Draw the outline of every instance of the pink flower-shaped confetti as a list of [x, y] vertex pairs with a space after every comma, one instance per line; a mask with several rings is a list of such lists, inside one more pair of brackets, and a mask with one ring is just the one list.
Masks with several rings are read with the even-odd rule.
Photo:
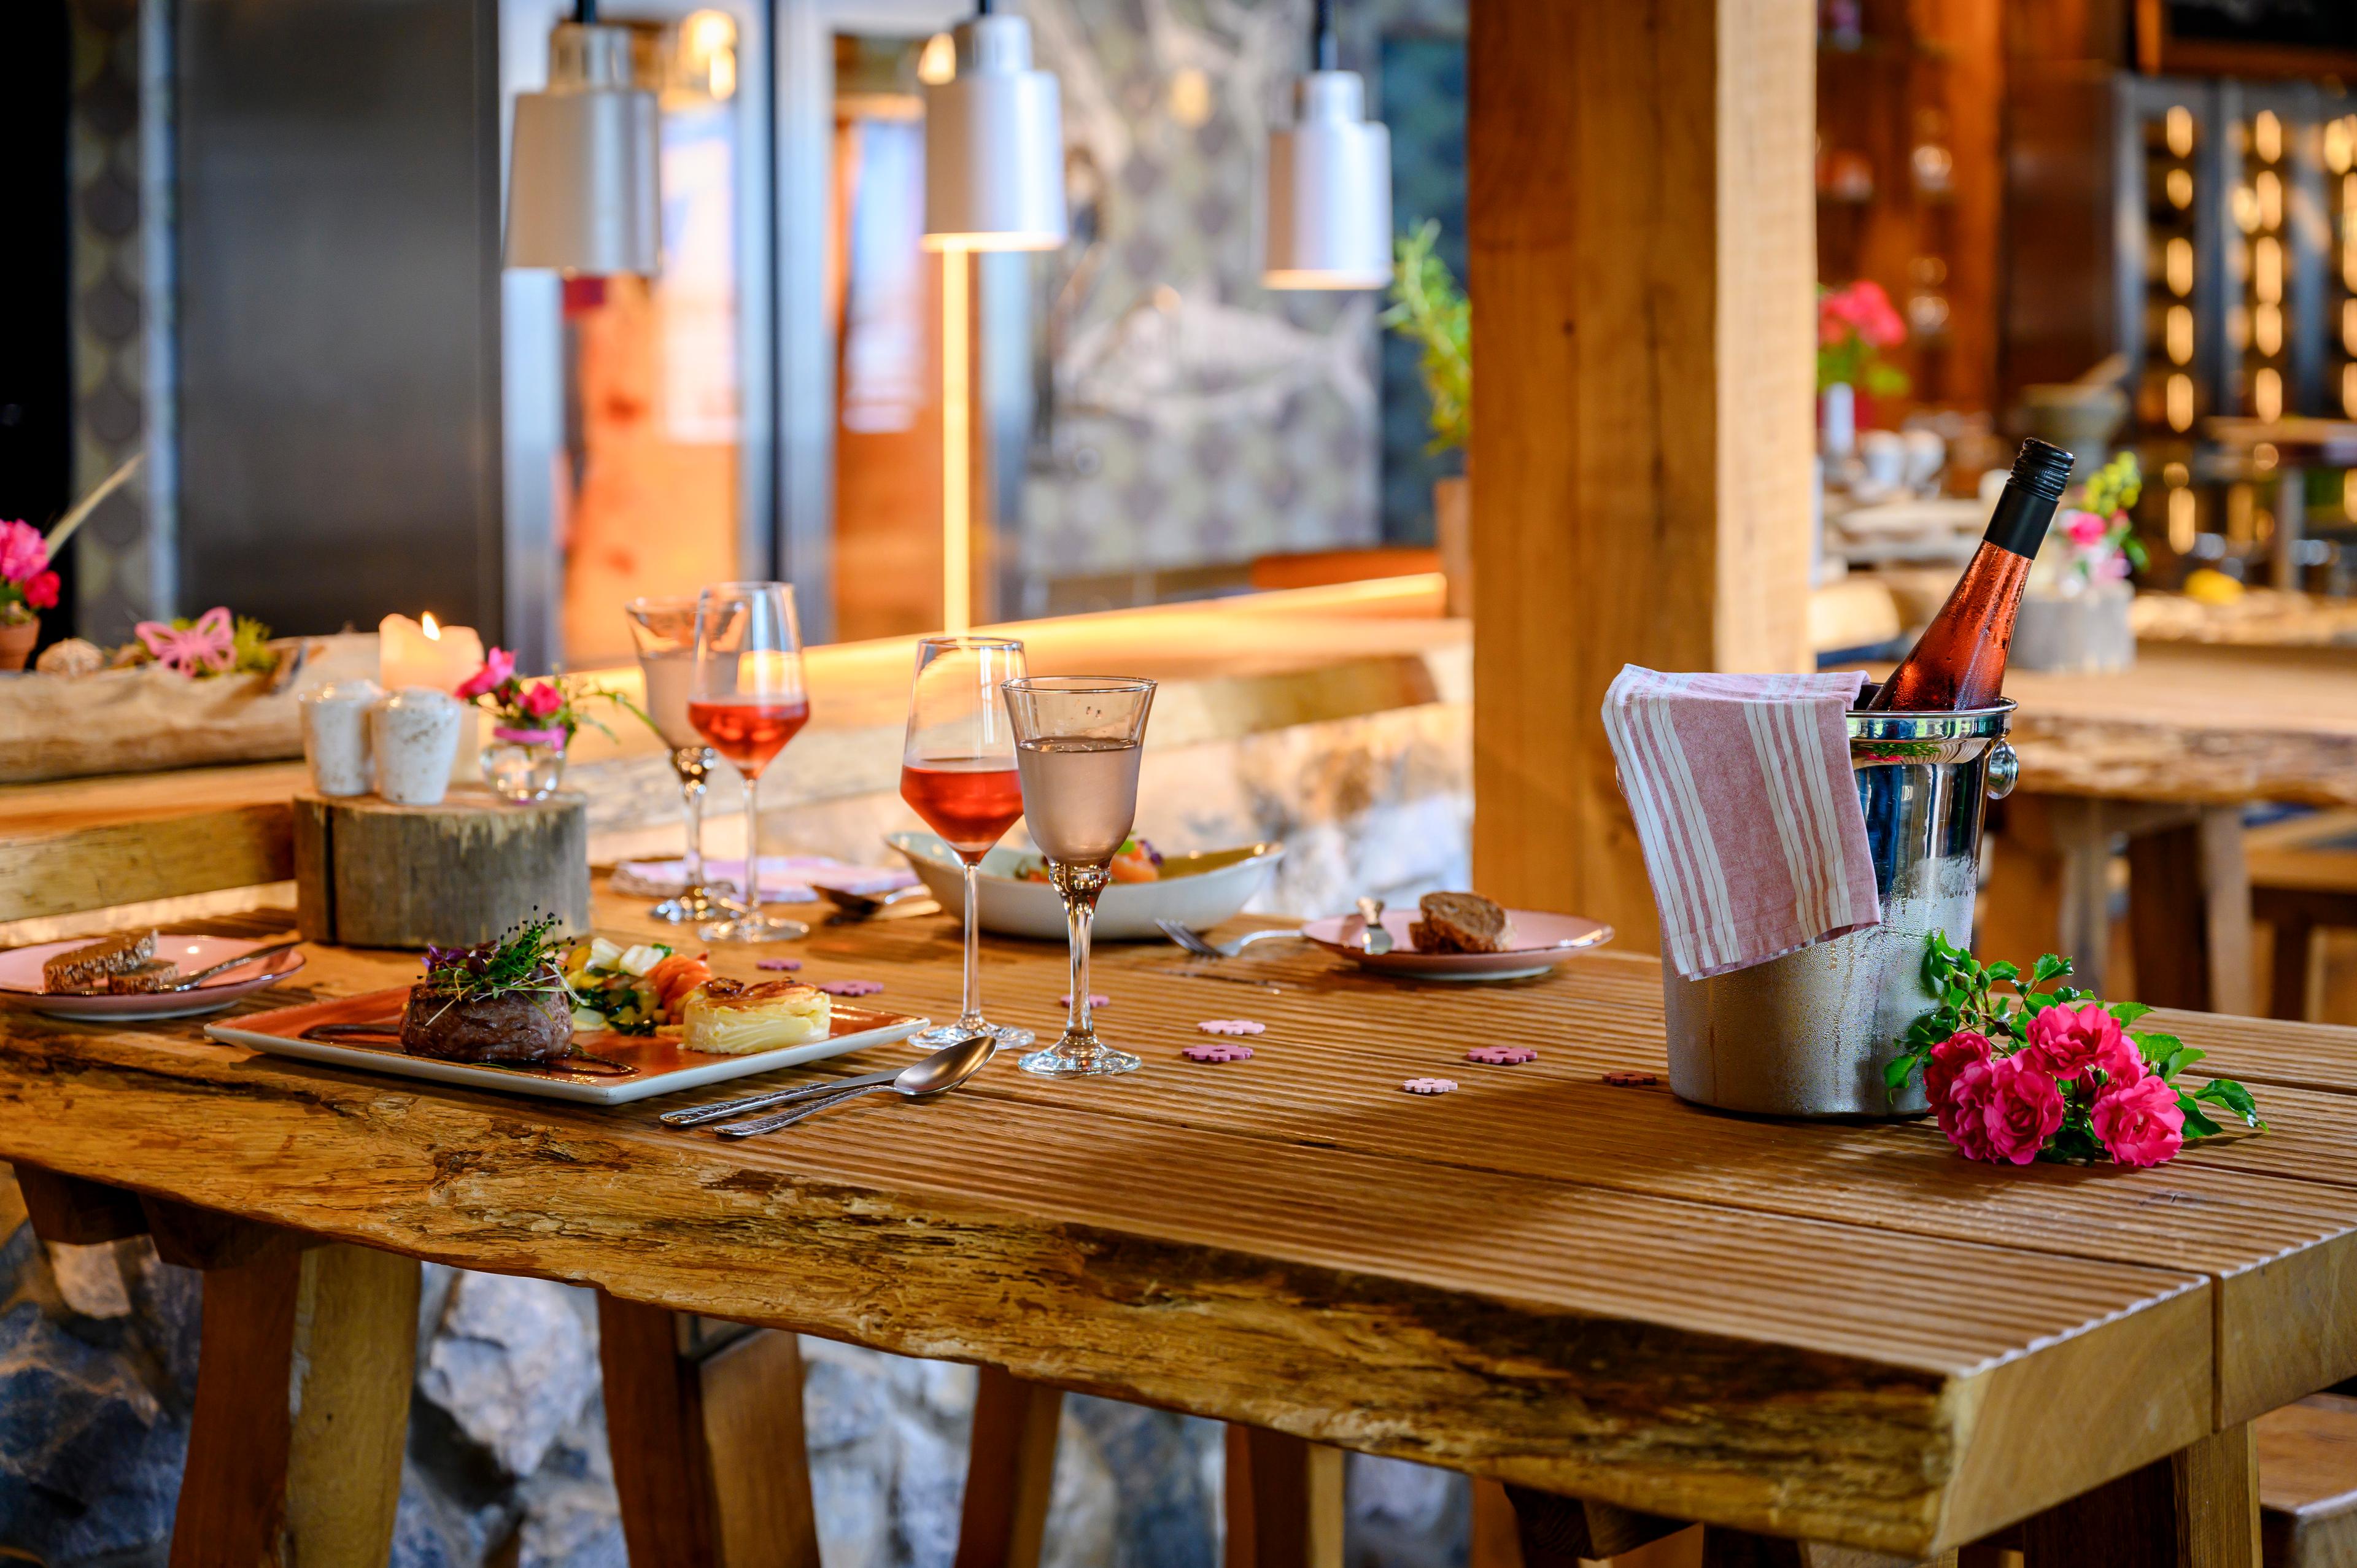
[[1213, 1043], [1204, 1043], [1183, 1047], [1181, 1054], [1189, 1059], [1200, 1062], [1220, 1062], [1251, 1060], [1254, 1054], [1253, 1048], [1247, 1046]]
[[1437, 1095], [1455, 1091], [1458, 1086], [1454, 1080], [1438, 1078], [1416, 1078], [1405, 1080], [1401, 1087], [1405, 1092], [1421, 1095]]
[[[1092, 1010], [1105, 1007], [1111, 1004], [1111, 998], [1105, 994], [1092, 993], [1089, 994], [1088, 1004]], [[1072, 1004], [1072, 993], [1067, 993], [1059, 997], [1059, 1004], [1069, 1008]]]
[[1660, 1080], [1654, 1073], [1633, 1070], [1614, 1070], [1601, 1074], [1601, 1081], [1609, 1086], [1622, 1087], [1643, 1087], [1656, 1085]]
[[1256, 1036], [1265, 1032], [1265, 1025], [1247, 1019], [1215, 1019], [1203, 1021], [1198, 1024], [1198, 1028], [1207, 1034], [1229, 1036]]
[[853, 997], [880, 993], [886, 988], [880, 982], [859, 979], [822, 982], [816, 988], [834, 996]]
[[799, 971], [802, 966], [802, 960], [791, 958], [766, 958], [756, 961], [756, 968], [763, 971], [790, 972]]
[[1468, 1061], [1488, 1065], [1518, 1065], [1535, 1060], [1538, 1054], [1534, 1048], [1517, 1046], [1485, 1046], [1469, 1049], [1465, 1054]]

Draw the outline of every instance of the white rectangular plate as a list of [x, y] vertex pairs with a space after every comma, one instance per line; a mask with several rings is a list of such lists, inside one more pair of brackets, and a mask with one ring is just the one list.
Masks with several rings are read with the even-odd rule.
[[406, 990], [395, 990], [265, 1012], [205, 1027], [208, 1036], [267, 1053], [471, 1088], [596, 1105], [618, 1105], [794, 1066], [902, 1040], [929, 1026], [930, 1020], [833, 1003], [831, 1036], [803, 1045], [743, 1056], [718, 1056], [683, 1050], [662, 1037], [576, 1035], [576, 1044], [598, 1055], [645, 1063], [634, 1078], [576, 1074], [559, 1069], [506, 1068], [456, 1062], [407, 1054], [396, 1047], [302, 1039], [302, 1031], [319, 1024], [397, 1020]]

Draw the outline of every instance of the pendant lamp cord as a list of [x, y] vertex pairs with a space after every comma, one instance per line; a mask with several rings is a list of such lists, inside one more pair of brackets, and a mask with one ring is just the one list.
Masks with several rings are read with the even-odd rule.
[[1331, 0], [1315, 0], [1312, 23], [1311, 55], [1313, 69], [1319, 71], [1331, 71], [1339, 69], [1339, 51], [1333, 23]]
[[597, 21], [597, 0], [576, 0], [574, 21], [580, 25], [594, 25]]
[[977, 14], [981, 16], [989, 16], [994, 14], [995, 8], [995, 0], [977, 0]]

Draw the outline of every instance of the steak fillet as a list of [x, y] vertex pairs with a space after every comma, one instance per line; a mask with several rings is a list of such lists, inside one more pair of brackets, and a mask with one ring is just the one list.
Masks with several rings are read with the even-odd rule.
[[572, 1028], [569, 1007], [561, 989], [544, 993], [513, 993], [487, 999], [457, 1000], [420, 985], [412, 987], [399, 1029], [403, 1048], [408, 1054], [454, 1061], [545, 1064], [565, 1057], [572, 1047]]

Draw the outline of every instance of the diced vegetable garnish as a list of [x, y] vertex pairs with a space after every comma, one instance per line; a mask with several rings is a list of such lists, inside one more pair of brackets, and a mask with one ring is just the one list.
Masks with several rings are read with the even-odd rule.
[[656, 944], [638, 944], [622, 952], [612, 966], [633, 977], [643, 976], [663, 959], [671, 955], [671, 950], [666, 946]]

